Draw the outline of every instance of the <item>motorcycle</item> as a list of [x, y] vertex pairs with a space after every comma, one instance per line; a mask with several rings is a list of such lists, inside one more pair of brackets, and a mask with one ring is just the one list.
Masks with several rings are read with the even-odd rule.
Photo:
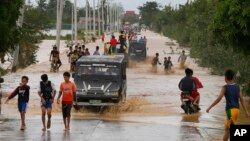
[[182, 103], [181, 107], [184, 111], [186, 114], [190, 114], [199, 112], [199, 107], [195, 105], [192, 104], [193, 97], [192, 99], [191, 94], [190, 92], [182, 92], [182, 101], [183, 105]]
[[58, 58], [54, 58], [53, 60], [52, 58], [51, 65], [50, 72], [57, 72], [58, 70]]
[[5, 82], [4, 81], [4, 79], [0, 77], [0, 116], [1, 114], [1, 105], [2, 103], [1, 104], [2, 92], [1, 83]]

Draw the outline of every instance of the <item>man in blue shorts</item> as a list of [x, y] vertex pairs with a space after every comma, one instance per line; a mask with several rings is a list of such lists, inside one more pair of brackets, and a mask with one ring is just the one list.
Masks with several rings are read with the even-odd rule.
[[47, 74], [43, 74], [41, 77], [42, 80], [39, 85], [38, 90], [38, 95], [40, 96], [41, 100], [42, 119], [43, 126], [42, 130], [45, 131], [46, 131], [46, 125], [45, 127], [46, 117], [45, 118], [47, 112], [48, 121], [47, 122], [47, 129], [49, 129], [51, 125], [51, 117], [52, 105], [54, 101], [54, 98], [56, 94], [56, 92], [54, 84], [50, 81], [49, 82]]
[[30, 87], [27, 85], [28, 81], [29, 80], [27, 76], [22, 76], [20, 86], [17, 87], [8, 97], [5, 103], [8, 103], [9, 100], [13, 98], [17, 95], [18, 95], [18, 109], [20, 113], [21, 119], [21, 126], [20, 130], [24, 130], [26, 127], [25, 121], [25, 117], [27, 106], [29, 99], [30, 92], [28, 91], [30, 91]]

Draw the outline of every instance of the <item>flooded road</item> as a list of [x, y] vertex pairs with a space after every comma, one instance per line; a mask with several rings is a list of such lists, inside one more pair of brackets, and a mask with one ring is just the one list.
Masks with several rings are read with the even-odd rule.
[[[70, 132], [64, 132], [60, 105], [54, 104], [52, 122], [52, 127], [50, 131], [42, 132], [41, 128], [40, 111], [40, 101], [36, 92], [40, 79], [40, 75], [47, 72], [50, 80], [55, 83], [57, 89], [63, 80], [62, 73], [70, 68], [64, 50], [61, 55], [63, 66], [59, 73], [49, 73], [48, 53], [40, 56], [39, 64], [33, 65], [16, 73], [5, 76], [5, 82], [2, 86], [4, 91], [8, 93], [12, 91], [18, 84], [22, 75], [26, 75], [30, 77], [29, 85], [31, 86], [31, 94], [27, 116], [27, 129], [23, 132], [19, 131], [20, 121], [16, 106], [16, 100], [10, 101], [8, 105], [4, 104], [2, 110], [3, 114], [2, 117], [7, 120], [0, 121], [0, 141], [11, 140], [89, 140], [102, 140], [106, 141], [119, 140], [133, 140], [137, 141], [144, 140], [167, 140], [171, 141], [196, 140], [221, 140], [224, 129], [223, 125], [225, 118], [224, 110], [225, 102], [223, 98], [223, 102], [213, 109], [210, 114], [205, 113], [205, 110], [208, 106], [216, 97], [220, 89], [224, 84], [224, 78], [210, 74], [208, 69], [198, 67], [192, 59], [188, 58], [187, 66], [194, 69], [194, 75], [200, 79], [204, 86], [200, 91], [201, 95], [201, 112], [197, 114], [189, 115], [184, 114], [180, 106], [178, 83], [184, 75], [184, 70], [179, 67], [177, 60], [182, 49], [175, 43], [169, 39], [152, 32], [142, 32], [142, 35], [146, 35], [148, 40], [147, 46], [148, 48], [148, 59], [143, 62], [131, 62], [127, 71], [128, 86], [126, 103], [116, 108], [108, 108], [101, 112], [81, 108], [80, 112], [73, 111], [73, 115], [72, 126]], [[158, 66], [157, 70], [152, 69], [151, 64], [151, 60], [157, 51], [160, 55], [160, 60], [163, 64], [163, 57], [171, 56], [174, 67], [172, 72], [166, 73], [163, 66]], [[91, 43], [86, 46], [92, 54], [96, 45], [103, 46], [99, 39], [96, 43]], [[40, 51], [44, 52], [50, 48], [52, 43], [47, 42], [42, 45]], [[241, 123], [250, 124], [249, 120], [244, 120], [243, 116], [239, 121]], [[171, 54], [170, 45], [173, 47], [175, 53]]]

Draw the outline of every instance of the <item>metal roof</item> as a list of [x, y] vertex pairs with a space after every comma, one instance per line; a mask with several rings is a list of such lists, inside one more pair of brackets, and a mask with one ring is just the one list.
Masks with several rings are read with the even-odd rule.
[[114, 56], [108, 55], [100, 55], [102, 56], [96, 55], [92, 55], [90, 56], [82, 56], [80, 59], [79, 58], [77, 62], [81, 62], [92, 63], [122, 63], [125, 57], [123, 56], [125, 55], [112, 55]]

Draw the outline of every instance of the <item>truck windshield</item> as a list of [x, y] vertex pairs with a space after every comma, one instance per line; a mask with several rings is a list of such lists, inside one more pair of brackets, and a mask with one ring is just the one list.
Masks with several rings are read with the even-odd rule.
[[77, 75], [96, 75], [111, 76], [118, 76], [120, 71], [119, 72], [119, 68], [115, 66], [110, 67], [96, 66], [79, 66], [79, 68], [77, 70]]

